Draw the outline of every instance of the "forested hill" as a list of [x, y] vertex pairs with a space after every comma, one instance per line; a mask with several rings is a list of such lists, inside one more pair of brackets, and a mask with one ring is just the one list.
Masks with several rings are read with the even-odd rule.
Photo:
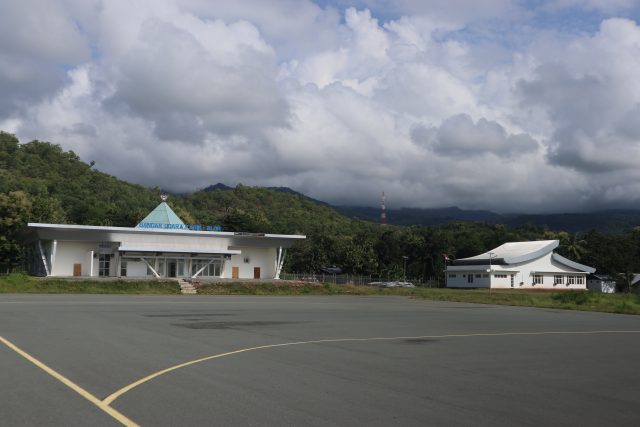
[[[11, 205], [23, 207], [20, 213], [14, 212], [22, 221], [121, 226], [134, 226], [160, 203], [160, 188], [150, 189], [123, 181], [95, 169], [71, 151], [65, 152], [58, 145], [37, 141], [22, 144], [11, 134], [0, 132], [0, 200], [6, 209]], [[191, 194], [170, 196], [170, 204], [176, 213], [187, 223], [222, 225], [223, 229], [230, 231], [272, 232], [281, 233], [308, 232], [320, 227], [336, 231], [354, 225], [352, 220], [346, 218], [327, 206], [319, 204], [299, 194], [288, 194], [278, 191], [240, 185], [229, 191], [212, 191], [208, 189]]]
[[25, 144], [18, 144], [18, 140], [12, 135], [0, 132], [0, 194], [3, 212], [6, 216], [12, 204], [23, 221], [42, 222], [127, 226], [133, 225], [158, 203], [157, 193], [141, 186], [128, 183], [93, 169], [72, 152], [65, 152], [57, 145], [36, 141]]

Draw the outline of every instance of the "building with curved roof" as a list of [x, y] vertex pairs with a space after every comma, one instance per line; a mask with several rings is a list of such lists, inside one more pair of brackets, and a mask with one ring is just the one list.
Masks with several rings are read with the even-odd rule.
[[479, 255], [452, 261], [446, 270], [447, 287], [459, 288], [550, 289], [586, 289], [586, 278], [590, 273], [594, 273], [595, 269], [568, 259], [554, 252], [559, 245], [559, 240], [545, 240], [540, 241], [510, 242]]

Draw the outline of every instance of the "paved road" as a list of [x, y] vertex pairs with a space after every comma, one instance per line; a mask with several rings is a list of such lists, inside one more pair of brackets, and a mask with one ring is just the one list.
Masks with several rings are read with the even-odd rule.
[[61, 375], [90, 396], [83, 396], [0, 342], [0, 412], [3, 425], [121, 425], [114, 417], [87, 399], [103, 400], [139, 379], [181, 363], [255, 347], [263, 347], [197, 362], [158, 376], [116, 396], [115, 400], [99, 404], [113, 409], [134, 422], [151, 426], [251, 425], [284, 426], [347, 426], [432, 425], [437, 426], [640, 425], [640, 333], [622, 331], [640, 331], [640, 317], [582, 312], [433, 302], [396, 297], [273, 297], [1, 295], [0, 300], [0, 336]]

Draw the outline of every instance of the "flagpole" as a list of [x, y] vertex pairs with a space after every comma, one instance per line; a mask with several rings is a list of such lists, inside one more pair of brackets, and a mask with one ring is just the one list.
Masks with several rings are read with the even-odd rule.
[[447, 254], [443, 254], [444, 259], [445, 263], [445, 288], [448, 288], [448, 264], [449, 258]]

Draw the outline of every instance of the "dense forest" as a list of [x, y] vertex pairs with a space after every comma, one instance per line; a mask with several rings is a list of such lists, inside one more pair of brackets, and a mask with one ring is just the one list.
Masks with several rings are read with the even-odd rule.
[[[171, 195], [170, 205], [186, 223], [221, 225], [224, 231], [238, 231], [305, 234], [309, 237], [290, 251], [285, 267], [288, 272], [316, 272], [324, 266], [337, 265], [348, 273], [394, 278], [402, 277], [403, 257], [407, 257], [406, 268], [407, 278], [418, 281], [442, 277], [445, 253], [459, 258], [478, 254], [508, 241], [547, 239], [560, 239], [559, 252], [577, 261], [596, 267], [599, 272], [629, 276], [634, 272], [640, 272], [640, 227], [626, 229], [623, 233], [611, 234], [596, 231], [574, 233], [528, 224], [513, 226], [491, 223], [457, 221], [429, 226], [385, 226], [340, 214], [330, 206], [298, 194], [272, 189], [239, 185], [233, 189], [211, 188], [185, 195]], [[18, 271], [23, 264], [23, 248], [20, 243], [20, 235], [27, 222], [38, 222], [124, 226], [133, 226], [158, 204], [160, 189], [131, 184], [99, 171], [83, 161], [72, 151], [64, 151], [58, 145], [37, 141], [22, 144], [11, 134], [0, 132], [0, 271]]]

